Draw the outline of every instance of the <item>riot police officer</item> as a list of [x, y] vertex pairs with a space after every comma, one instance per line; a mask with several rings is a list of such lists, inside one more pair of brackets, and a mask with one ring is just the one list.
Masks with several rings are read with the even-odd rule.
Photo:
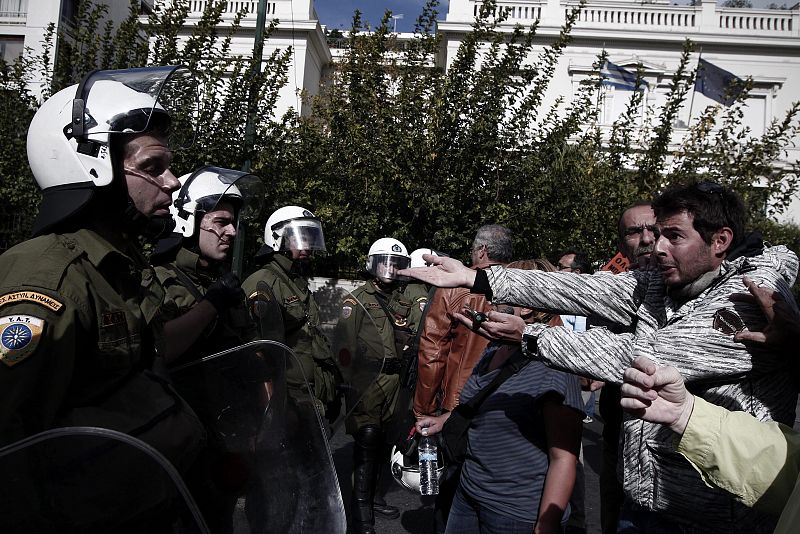
[[[176, 227], [175, 233], [159, 241], [153, 258], [157, 276], [168, 294], [161, 309], [166, 320], [165, 331], [180, 341], [169, 345], [166, 357], [168, 367], [180, 370], [171, 374], [175, 386], [206, 425], [210, 444], [187, 482], [211, 530], [222, 533], [232, 531], [232, 518], [237, 496], [243, 489], [248, 473], [243, 470], [238, 478], [219, 474], [232, 469], [231, 464], [246, 465], [251, 456], [227, 445], [218, 429], [221, 406], [226, 407], [233, 399], [217, 399], [218, 393], [236, 391], [225, 387], [227, 376], [233, 373], [247, 380], [256, 357], [244, 352], [233, 354], [225, 365], [226, 373], [219, 373], [200, 365], [181, 370], [181, 366], [226, 349], [230, 349], [258, 338], [257, 331], [245, 305], [245, 296], [238, 279], [229, 269], [229, 259], [236, 236], [236, 224], [239, 217], [252, 215], [265, 188], [258, 177], [235, 170], [205, 166], [179, 178], [182, 187], [173, 194], [171, 211]], [[250, 387], [254, 405], [258, 403], [257, 383]]]
[[181, 188], [175, 193], [171, 211], [176, 227], [175, 233], [159, 242], [153, 257], [157, 276], [167, 292], [167, 299], [161, 310], [168, 320], [165, 329], [181, 341], [170, 346], [167, 356], [168, 363], [196, 359], [258, 338], [256, 328], [247, 311], [244, 294], [237, 276], [230, 271], [230, 256], [236, 236], [236, 224], [243, 211], [251, 218], [265, 190], [259, 177], [235, 170], [204, 166], [180, 178]]
[[339, 397], [335, 387], [339, 381], [337, 368], [328, 342], [320, 327], [319, 309], [306, 280], [309, 262], [314, 254], [326, 251], [321, 221], [310, 211], [298, 206], [286, 206], [275, 211], [267, 220], [264, 233], [264, 245], [255, 258], [262, 266], [242, 283], [250, 303], [258, 297], [258, 282], [264, 283], [270, 288], [282, 310], [285, 343], [294, 351], [295, 358], [287, 370], [287, 385], [290, 395], [302, 399], [305, 395], [306, 382], [312, 389], [311, 393], [318, 401], [318, 406], [332, 421], [338, 413]]
[[[194, 413], [164, 379], [151, 371], [170, 341], [164, 337], [159, 307], [165, 293], [137, 245], [137, 236], [155, 234], [170, 227], [169, 205], [179, 182], [168, 168], [185, 132], [168, 110], [176, 104], [196, 101], [196, 89], [191, 74], [183, 67], [159, 67], [121, 71], [95, 71], [77, 85], [61, 90], [45, 101], [36, 113], [29, 128], [27, 142], [29, 164], [43, 197], [31, 238], [0, 255], [0, 362], [0, 445], [55, 427], [99, 426], [131, 434], [156, 448], [184, 472], [194, 462], [205, 435]], [[89, 514], [71, 518], [69, 507], [57, 511], [65, 525], [69, 520], [77, 532], [127, 520], [128, 514], [140, 513], [137, 503], [125, 498], [125, 489], [97, 480], [68, 496], [83, 504], [92, 503], [92, 492], [124, 490], [113, 507], [95, 506]], [[46, 521], [51, 500], [43, 499], [34, 516], [24, 515], [34, 503], [8, 507], [0, 518], [4, 532], [37, 530], [36, 521]], [[2, 485], [14, 482], [4, 473]], [[7, 498], [14, 488], [2, 491]], [[126, 465], [115, 465], [122, 473]]]
[[353, 494], [351, 505], [354, 533], [369, 534], [374, 532], [374, 503], [379, 472], [382, 467], [380, 460], [386, 447], [385, 435], [395, 409], [399, 388], [399, 376], [406, 351], [415, 335], [426, 300], [425, 293], [410, 299], [403, 291], [405, 288], [395, 273], [410, 264], [410, 257], [403, 243], [393, 238], [381, 238], [373, 243], [369, 251], [366, 270], [373, 277], [344, 300], [336, 334], [338, 355], [341, 361], [351, 360], [350, 355], [362, 351], [355, 358], [364, 365], [376, 366], [377, 378], [358, 399], [354, 406], [348, 405], [347, 432], [353, 436], [355, 441], [353, 460], [354, 468]]

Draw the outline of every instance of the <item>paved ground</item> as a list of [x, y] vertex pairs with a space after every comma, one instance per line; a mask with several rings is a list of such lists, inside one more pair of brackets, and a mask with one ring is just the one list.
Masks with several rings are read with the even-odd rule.
[[[401, 518], [389, 521], [378, 514], [376, 518], [376, 529], [379, 534], [399, 534], [403, 533], [426, 534], [431, 531], [433, 512], [433, 499], [415, 494], [403, 488], [392, 480], [387, 466], [382, 476], [381, 485], [386, 490], [386, 502], [401, 509]], [[586, 504], [587, 530], [588, 534], [599, 534], [599, 506], [598, 473], [600, 462], [600, 444], [602, 424], [596, 417], [594, 422], [584, 426], [583, 442], [586, 471]], [[350, 495], [352, 487], [352, 439], [341, 431], [332, 439], [332, 447], [345, 506], [349, 507]]]
[[[401, 518], [394, 520], [387, 520], [378, 515], [376, 522], [376, 529], [379, 534], [400, 534], [404, 533], [425, 534], [431, 532], [430, 526], [432, 522], [432, 499], [411, 493], [400, 486], [392, 480], [387, 467], [382, 480], [382, 485], [386, 491], [386, 500], [401, 510]], [[600, 518], [598, 477], [601, 455], [600, 443], [602, 428], [602, 421], [597, 414], [594, 422], [584, 425], [583, 442], [585, 467], [586, 507], [587, 534], [600, 534]], [[345, 506], [349, 506], [351, 488], [352, 458], [352, 439], [341, 431], [333, 439], [332, 446]], [[800, 399], [798, 399], [797, 412], [798, 416], [793, 427], [800, 432]]]

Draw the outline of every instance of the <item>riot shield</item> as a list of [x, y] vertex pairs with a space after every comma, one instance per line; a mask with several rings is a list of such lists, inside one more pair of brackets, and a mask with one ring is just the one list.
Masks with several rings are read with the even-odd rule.
[[281, 307], [268, 284], [262, 280], [259, 280], [256, 287], [256, 291], [255, 295], [250, 297], [249, 303], [252, 316], [258, 326], [261, 339], [277, 341], [283, 343], [284, 341], [284, 328]]
[[[287, 366], [296, 365], [292, 351], [280, 342], [266, 340], [254, 342], [201, 359], [171, 371], [177, 390], [182, 393], [207, 427], [209, 434], [209, 464], [206, 490], [214, 499], [197, 496], [198, 503], [209, 524], [231, 529], [237, 534], [258, 534], [270, 532], [331, 532], [344, 534], [346, 527], [344, 508], [332, 458], [321, 417], [312, 398], [308, 394], [288, 393], [285, 376]], [[205, 503], [209, 503], [210, 512], [206, 513]]]
[[333, 434], [345, 424], [347, 417], [352, 415], [362, 400], [370, 400], [365, 397], [377, 381], [383, 371], [393, 371], [384, 368], [386, 361], [395, 362], [394, 335], [388, 322], [384, 327], [387, 331], [383, 331], [376, 322], [374, 316], [379, 317], [386, 314], [379, 303], [366, 292], [359, 292], [360, 298], [347, 291], [343, 299], [339, 318], [334, 332], [333, 351], [343, 379], [342, 389], [344, 394], [346, 408], [332, 425]]
[[4, 447], [0, 451], [0, 530], [4, 533], [152, 533], [211, 533], [184, 481], [170, 462], [154, 448], [135, 437], [112, 430], [92, 427], [68, 427], [49, 430]]

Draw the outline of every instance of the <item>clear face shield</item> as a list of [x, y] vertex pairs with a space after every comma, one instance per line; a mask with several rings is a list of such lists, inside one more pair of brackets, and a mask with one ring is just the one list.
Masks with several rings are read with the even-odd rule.
[[280, 251], [307, 251], [311, 253], [322, 253], [326, 252], [324, 237], [321, 223], [319, 219], [311, 217], [291, 219], [285, 223], [282, 228], [282, 236], [280, 246]]
[[[181, 177], [182, 187], [174, 196], [171, 209], [178, 229], [186, 237], [191, 237], [194, 227], [194, 217], [196, 212], [209, 213], [215, 211], [219, 203], [223, 201], [231, 202], [235, 209], [237, 232], [241, 221], [246, 222], [258, 216], [264, 202], [266, 191], [264, 184], [258, 176], [240, 171], [210, 166], [204, 166], [196, 170], [186, 178]], [[197, 214], [202, 218], [202, 213]]]
[[72, 110], [72, 136], [80, 140], [91, 140], [92, 136], [113, 133], [142, 133], [161, 126], [166, 129], [170, 149], [176, 150], [190, 146], [194, 142], [198, 104], [198, 94], [197, 81], [186, 66], [163, 66], [104, 71], [98, 71], [86, 77], [78, 87]]
[[369, 256], [367, 263], [367, 271], [372, 275], [384, 282], [397, 281], [409, 281], [408, 277], [398, 275], [397, 271], [408, 268], [411, 262], [409, 257], [390, 254], [375, 254]]

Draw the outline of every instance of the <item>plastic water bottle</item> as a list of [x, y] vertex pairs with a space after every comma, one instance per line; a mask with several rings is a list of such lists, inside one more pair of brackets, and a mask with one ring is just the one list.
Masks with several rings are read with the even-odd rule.
[[420, 476], [420, 491], [421, 495], [437, 495], [439, 492], [439, 482], [437, 474], [438, 465], [437, 454], [437, 446], [433, 437], [425, 436], [420, 439], [418, 447]]

